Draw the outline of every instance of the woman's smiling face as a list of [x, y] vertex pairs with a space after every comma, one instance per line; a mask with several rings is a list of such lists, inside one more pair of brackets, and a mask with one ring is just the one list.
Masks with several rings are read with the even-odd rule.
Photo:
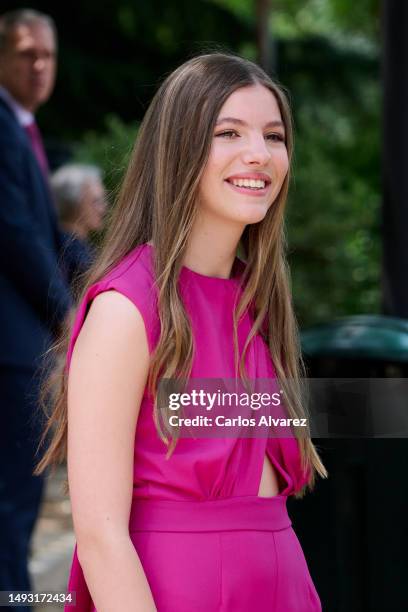
[[289, 163], [285, 140], [285, 130], [277, 101], [272, 92], [261, 84], [256, 84], [237, 89], [229, 97], [221, 108], [216, 124], [209, 158], [200, 182], [199, 194], [200, 200], [200, 215], [210, 218], [234, 222], [243, 226], [261, 221], [278, 195], [288, 171]]

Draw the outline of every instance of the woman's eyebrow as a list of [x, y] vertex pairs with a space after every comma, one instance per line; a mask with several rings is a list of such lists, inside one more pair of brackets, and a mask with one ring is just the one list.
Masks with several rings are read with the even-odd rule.
[[[232, 117], [221, 117], [223, 118], [219, 118], [216, 122], [216, 125], [218, 125], [226, 122], [244, 126], [248, 126], [246, 122], [240, 119]], [[268, 122], [264, 127], [265, 128], [276, 127], [280, 127], [284, 128], [284, 125], [282, 121], [278, 120]]]

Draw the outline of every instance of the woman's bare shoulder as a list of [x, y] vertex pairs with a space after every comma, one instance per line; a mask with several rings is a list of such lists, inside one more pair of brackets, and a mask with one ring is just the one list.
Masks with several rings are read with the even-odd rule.
[[[144, 332], [144, 328], [143, 319], [139, 310], [135, 304], [126, 296], [122, 293], [113, 289], [109, 289], [100, 293], [94, 297], [90, 305], [89, 310], [82, 327], [81, 332], [86, 328], [90, 329], [101, 328], [101, 331], [109, 332], [109, 328], [124, 334], [131, 332]], [[105, 326], [109, 326], [108, 330]]]
[[76, 341], [73, 352], [71, 368], [76, 360], [89, 364], [90, 360], [99, 361], [99, 368], [109, 367], [112, 362], [119, 363], [131, 370], [132, 363], [148, 362], [149, 353], [145, 327], [142, 316], [133, 302], [119, 291], [109, 290], [100, 293], [93, 299]]

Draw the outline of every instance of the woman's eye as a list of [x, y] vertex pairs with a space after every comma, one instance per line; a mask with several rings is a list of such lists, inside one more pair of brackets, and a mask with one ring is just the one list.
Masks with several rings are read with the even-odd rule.
[[232, 130], [228, 130], [223, 132], [222, 132], [215, 135], [217, 137], [222, 137], [231, 138], [234, 136], [238, 136], [238, 134], [236, 131]]
[[275, 142], [284, 142], [285, 140], [282, 134], [276, 133], [271, 133], [266, 136], [267, 139], [272, 141]]

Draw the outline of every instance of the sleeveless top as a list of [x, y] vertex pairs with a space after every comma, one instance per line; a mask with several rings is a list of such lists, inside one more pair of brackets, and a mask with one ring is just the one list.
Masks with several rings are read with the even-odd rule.
[[[301, 467], [298, 443], [295, 437], [249, 438], [180, 438], [171, 457], [166, 459], [167, 447], [158, 435], [153, 419], [153, 404], [151, 396], [145, 388], [135, 432], [133, 499], [142, 498], [169, 500], [208, 500], [258, 494], [265, 452], [275, 468], [280, 486], [280, 494], [288, 496], [301, 489], [308, 481], [308, 474]], [[236, 275], [228, 279], [204, 276], [183, 266], [179, 279], [180, 294], [191, 322], [194, 341], [194, 353], [191, 378], [234, 378], [233, 311], [235, 301], [242, 291], [239, 280], [239, 270], [244, 264], [237, 259], [234, 265]], [[74, 346], [92, 299], [103, 291], [116, 290], [128, 298], [137, 308], [144, 319], [150, 354], [159, 340], [160, 324], [157, 307], [157, 296], [153, 268], [153, 247], [146, 244], [134, 249], [102, 279], [89, 288], [77, 310], [67, 356], [68, 370]], [[249, 378], [277, 378], [266, 343], [258, 334], [251, 343], [247, 353], [246, 366]], [[238, 343], [241, 351], [251, 326], [251, 316], [248, 311], [238, 325]]]
[[[258, 495], [265, 453], [275, 468], [279, 483], [280, 495], [289, 496], [302, 488], [308, 482], [308, 472], [302, 469], [298, 442], [294, 436], [262, 438], [180, 438], [171, 457], [166, 459], [167, 447], [158, 435], [153, 419], [153, 401], [146, 388], [141, 403], [135, 434], [132, 507], [141, 499], [188, 501], [201, 501]], [[242, 291], [239, 278], [244, 264], [237, 259], [234, 265], [235, 273], [230, 279], [208, 277], [183, 267], [179, 279], [180, 294], [191, 322], [194, 341], [194, 353], [191, 378], [235, 378], [233, 332], [233, 308]], [[157, 306], [157, 291], [154, 278], [153, 247], [147, 244], [136, 247], [99, 281], [89, 287], [76, 313], [67, 355], [66, 369], [68, 370], [74, 346], [92, 300], [101, 292], [115, 290], [127, 297], [138, 309], [144, 321], [150, 354], [154, 349], [160, 336], [160, 323]], [[251, 343], [247, 353], [246, 366], [249, 379], [277, 378], [266, 344], [258, 334]], [[91, 612], [92, 600], [78, 558], [75, 546], [67, 590], [76, 592], [76, 607], [66, 603], [65, 612]], [[249, 332], [252, 320], [249, 310], [238, 324], [238, 344], [241, 351]]]

